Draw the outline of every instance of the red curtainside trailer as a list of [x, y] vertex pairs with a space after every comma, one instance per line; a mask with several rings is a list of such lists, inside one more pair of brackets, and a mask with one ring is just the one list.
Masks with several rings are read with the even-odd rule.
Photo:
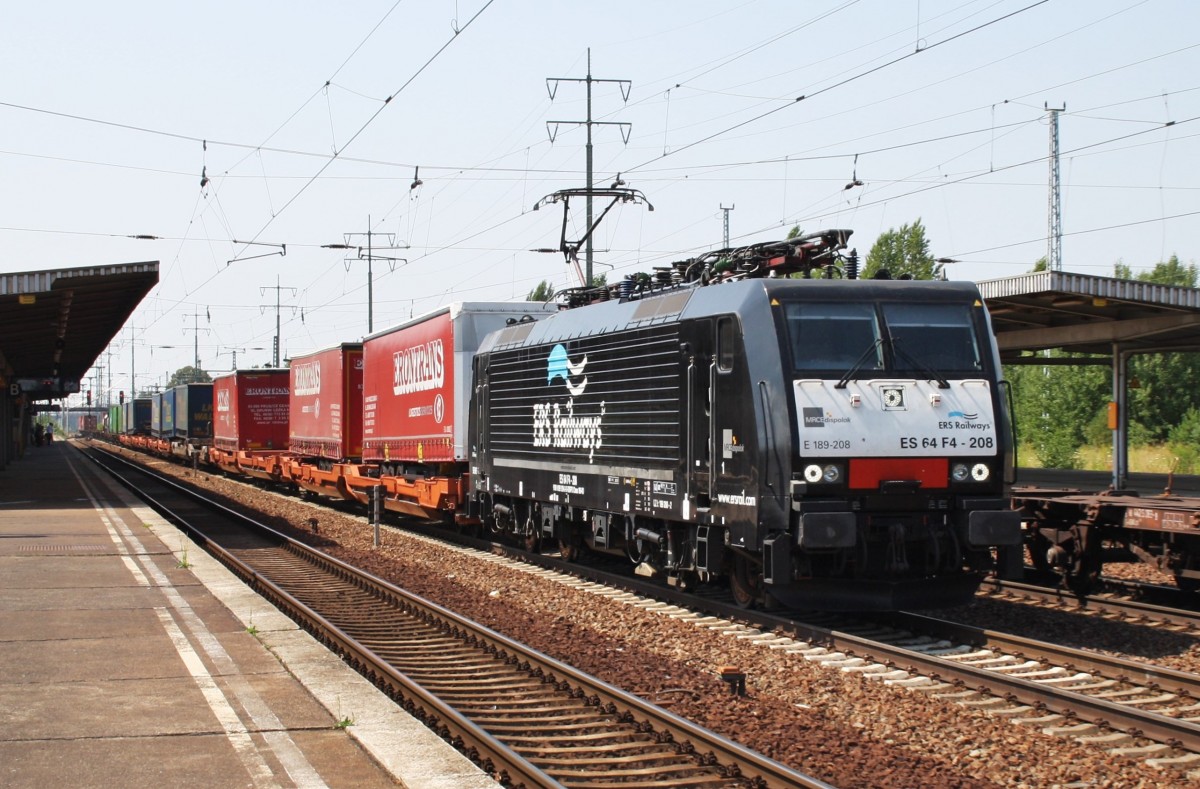
[[312, 493], [352, 498], [341, 479], [346, 475], [345, 467], [357, 464], [361, 458], [363, 435], [363, 347], [361, 343], [347, 343], [291, 359], [291, 380], [288, 457], [284, 462], [284, 474], [300, 487]]
[[442, 517], [456, 513], [465, 498], [468, 449], [467, 430], [473, 356], [486, 334], [516, 322], [537, 320], [558, 310], [557, 304], [536, 302], [467, 302], [448, 305], [418, 318], [369, 336], [364, 343], [363, 420], [363, 462], [379, 466], [379, 477], [347, 475], [349, 491], [357, 499], [365, 502], [373, 486], [384, 485], [386, 508], [413, 515]]
[[271, 480], [282, 479], [280, 459], [288, 444], [289, 390], [289, 371], [285, 369], [239, 370], [216, 378], [213, 383], [213, 444], [209, 453], [211, 461], [225, 470]]

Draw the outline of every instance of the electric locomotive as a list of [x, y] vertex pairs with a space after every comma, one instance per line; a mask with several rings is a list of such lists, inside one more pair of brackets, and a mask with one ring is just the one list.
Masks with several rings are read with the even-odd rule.
[[971, 282], [856, 279], [857, 259], [841, 255], [850, 231], [837, 230], [782, 242], [721, 251], [607, 287], [569, 293], [573, 308], [536, 320], [517, 321], [485, 338], [475, 358], [470, 433], [470, 513], [493, 528], [534, 542], [555, 540], [566, 558], [588, 550], [626, 554], [641, 574], [662, 576], [677, 586], [727, 579], [739, 604], [752, 606], [775, 602], [798, 608], [861, 610], [952, 605], [971, 598], [997, 547], [1020, 544], [1020, 525], [1003, 492], [1012, 470], [1012, 436], [996, 348], [984, 302]]

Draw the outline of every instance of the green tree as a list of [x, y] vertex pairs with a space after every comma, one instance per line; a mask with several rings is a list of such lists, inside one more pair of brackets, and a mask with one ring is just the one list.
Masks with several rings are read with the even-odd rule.
[[942, 274], [942, 265], [936, 262], [929, 251], [930, 245], [919, 217], [914, 223], [902, 225], [899, 230], [892, 229], [879, 236], [868, 254], [862, 274], [862, 278], [872, 278], [882, 270], [887, 270], [893, 279], [907, 275], [914, 279], [940, 279]]
[[1176, 255], [1172, 255], [1168, 261], [1156, 264], [1152, 270], [1133, 275], [1131, 267], [1121, 262], [1117, 262], [1114, 266], [1114, 277], [1171, 286], [1196, 287], [1200, 276], [1196, 264], [1183, 264]]
[[538, 284], [526, 297], [526, 301], [537, 302], [548, 302], [554, 297], [554, 291], [552, 283], [546, 280], [542, 280]]
[[1187, 412], [1178, 425], [1171, 430], [1169, 437], [1169, 444], [1170, 450], [1179, 460], [1180, 466], [1178, 470], [1184, 473], [1196, 473], [1200, 464], [1200, 410], [1193, 408]]
[[[1194, 383], [1200, 379], [1200, 353], [1173, 353], [1168, 354], [1142, 354], [1132, 357], [1129, 366], [1130, 389], [1129, 396], [1130, 418], [1144, 425], [1149, 438], [1156, 441], [1166, 440], [1176, 426], [1182, 424], [1189, 411], [1200, 407], [1200, 395]], [[1166, 261], [1157, 263], [1151, 270], [1133, 274], [1131, 267], [1119, 261], [1114, 267], [1115, 277], [1169, 286], [1196, 287], [1200, 278], [1200, 272], [1195, 264], [1183, 264], [1175, 254]]]
[[1200, 353], [1171, 353], [1138, 355], [1131, 357], [1129, 365], [1129, 417], [1143, 424], [1152, 440], [1160, 441], [1166, 439], [1172, 428], [1180, 424], [1189, 410], [1200, 407], [1200, 393], [1196, 388], [1196, 381], [1200, 380]]
[[1049, 351], [1046, 365], [1009, 365], [1005, 373], [1013, 388], [1018, 438], [1020, 443], [1032, 446], [1042, 464], [1050, 467], [1069, 468], [1073, 466], [1076, 451], [1086, 443], [1088, 426], [1099, 412], [1104, 409], [1110, 392], [1108, 368], [1102, 365], [1063, 366], [1049, 363], [1054, 359], [1066, 356], [1062, 351]]
[[165, 387], [170, 388], [179, 385], [188, 383], [211, 382], [212, 380], [211, 376], [203, 369], [192, 366], [185, 366], [177, 370], [171, 377]]

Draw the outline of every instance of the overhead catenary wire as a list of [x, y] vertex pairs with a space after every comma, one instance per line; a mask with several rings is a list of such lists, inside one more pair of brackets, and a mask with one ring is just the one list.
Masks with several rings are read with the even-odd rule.
[[920, 54], [946, 44], [1049, 2], [1049, 0], [1035, 0], [1037, 1], [1020, 9], [944, 39], [914, 52], [909, 53], [841, 80], [833, 84], [804, 95], [800, 95], [787, 103], [686, 144], [666, 154], [654, 158], [626, 170], [626, 172], [636, 172], [646, 165], [704, 143], [747, 125], [761, 120], [776, 114], [803, 101], [828, 92]]
[[[395, 97], [399, 95], [415, 81], [464, 32], [493, 4], [496, 0], [485, 0], [484, 5], [460, 27], [455, 27], [453, 35], [446, 41], [397, 88], [384, 101], [350, 137], [340, 150], [344, 150], [352, 144], [366, 131], [383, 112]], [[279, 214], [288, 209], [339, 157], [340, 151], [329, 158], [305, 183], [254, 235], [251, 241], [256, 241], [275, 220]]]

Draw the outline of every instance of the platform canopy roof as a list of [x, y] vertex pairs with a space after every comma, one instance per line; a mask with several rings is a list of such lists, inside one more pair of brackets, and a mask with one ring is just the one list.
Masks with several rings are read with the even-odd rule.
[[1006, 278], [982, 281], [977, 284], [988, 306], [1003, 361], [1015, 361], [1022, 352], [1058, 348], [1071, 352], [1112, 355], [1117, 347], [1123, 352], [1200, 351], [1200, 289], [1056, 271], [1041, 271]]
[[0, 373], [11, 394], [14, 384], [33, 399], [48, 399], [79, 391], [79, 382], [141, 301], [158, 282], [159, 261], [41, 271], [0, 274]]
[[[977, 283], [989, 310], [1002, 361], [1009, 363], [1044, 364], [1055, 362], [1073, 364], [1094, 362], [1095, 358], [1079, 354], [1105, 355], [1112, 370], [1113, 396], [1117, 406], [1112, 485], [1116, 489], [1125, 489], [1128, 478], [1128, 387], [1126, 362], [1131, 354], [1200, 351], [1200, 289], [1056, 271], [1043, 271]], [[1028, 353], [1057, 347], [1069, 353], [1068, 357], [1052, 360]]]

